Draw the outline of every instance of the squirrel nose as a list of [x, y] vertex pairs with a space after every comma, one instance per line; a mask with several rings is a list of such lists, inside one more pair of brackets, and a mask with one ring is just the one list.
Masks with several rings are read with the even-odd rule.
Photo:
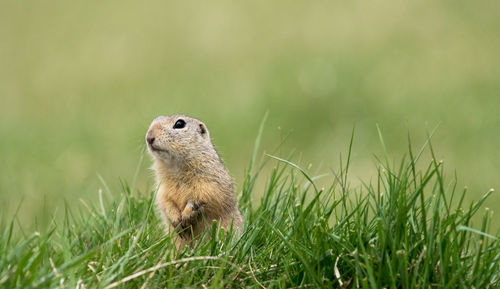
[[147, 139], [147, 143], [150, 145], [152, 145], [155, 140], [155, 137], [152, 136], [148, 136]]

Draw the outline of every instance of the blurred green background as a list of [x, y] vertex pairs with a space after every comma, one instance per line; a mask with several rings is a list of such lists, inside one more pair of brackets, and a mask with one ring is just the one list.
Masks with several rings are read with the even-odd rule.
[[[427, 131], [440, 124], [433, 143], [438, 155], [445, 160], [448, 176], [452, 177], [456, 170], [460, 186], [469, 186], [468, 200], [477, 200], [482, 193], [499, 185], [500, 148], [500, 1], [97, 1], [23, 1], [3, 0], [0, 5], [0, 215], [4, 221], [11, 217], [20, 203], [19, 219], [26, 228], [45, 224], [55, 210], [61, 212], [65, 201], [71, 206], [79, 206], [80, 200], [96, 202], [101, 184], [97, 175], [102, 176], [114, 193], [120, 193], [120, 179], [131, 184], [143, 149], [144, 136], [151, 120], [158, 115], [185, 113], [204, 120], [236, 183], [237, 190], [241, 187], [243, 172], [248, 163], [259, 124], [266, 111], [270, 112], [263, 140], [263, 148], [271, 152], [285, 135], [290, 135], [280, 155], [285, 156], [294, 148], [297, 152], [297, 161], [314, 173], [327, 173], [338, 166], [340, 153], [346, 152], [352, 127], [356, 127], [351, 177], [353, 183], [375, 176], [373, 155], [382, 153], [375, 124], [381, 125], [391, 157], [398, 160], [407, 149], [407, 132], [411, 133], [415, 146], [422, 145]], [[149, 156], [145, 156], [135, 186], [146, 193], [152, 186]], [[496, 192], [487, 204], [496, 211], [500, 210], [500, 198]]]

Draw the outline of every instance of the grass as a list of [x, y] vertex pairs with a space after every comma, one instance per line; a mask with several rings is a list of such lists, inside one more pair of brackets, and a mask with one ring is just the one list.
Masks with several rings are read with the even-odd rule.
[[[500, 233], [489, 233], [490, 211], [480, 207], [492, 191], [487, 192], [479, 201], [468, 204], [464, 203], [465, 192], [455, 188], [456, 180], [449, 182], [444, 179], [442, 162], [436, 161], [432, 146], [428, 143], [425, 150], [431, 154], [431, 162], [422, 168], [418, 163], [424, 149], [415, 152], [410, 144], [408, 156], [396, 165], [391, 165], [387, 158], [377, 161], [377, 176], [356, 189], [348, 185], [350, 149], [345, 163], [327, 176], [331, 185], [320, 189], [315, 183], [317, 178], [288, 160], [273, 156], [265, 157], [261, 163], [257, 162], [257, 145], [240, 195], [240, 205], [246, 224], [243, 235], [237, 238], [214, 229], [191, 249], [175, 252], [171, 236], [164, 233], [162, 224], [155, 211], [154, 192], [145, 195], [133, 192], [125, 183], [121, 195], [107, 200], [101, 194], [98, 204], [84, 204], [78, 212], [66, 210], [63, 222], [54, 220], [47, 231], [31, 233], [15, 233], [15, 221], [1, 225], [0, 250], [0, 288], [220, 288], [224, 287], [287, 288], [295, 287], [336, 288], [500, 288]], [[256, 186], [264, 164], [275, 164], [262, 189]], [[482, 213], [482, 220], [478, 227], [472, 225], [473, 217]], [[263, 195], [258, 201], [253, 197], [259, 193]]]

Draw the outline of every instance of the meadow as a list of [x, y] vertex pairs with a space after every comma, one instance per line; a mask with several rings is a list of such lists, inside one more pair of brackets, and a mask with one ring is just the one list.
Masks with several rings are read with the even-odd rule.
[[[351, 146], [347, 152], [344, 165], [339, 167], [329, 179], [331, 186], [320, 189], [315, 182], [317, 178], [290, 161], [270, 155], [257, 162], [259, 140], [246, 174], [239, 203], [245, 220], [245, 228], [241, 236], [233, 233], [231, 228], [218, 228], [216, 222], [191, 249], [187, 246], [178, 251], [174, 248], [173, 235], [165, 233], [155, 213], [155, 191], [148, 195], [134, 193], [126, 183], [119, 197], [109, 198], [101, 196], [99, 204], [89, 205], [78, 213], [66, 208], [63, 221], [54, 219], [46, 231], [30, 233], [21, 238], [14, 231], [15, 222], [1, 225], [0, 252], [0, 287], [9, 288], [256, 288], [500, 288], [500, 233], [489, 234], [492, 212], [481, 208], [491, 191], [484, 194], [478, 202], [464, 203], [465, 191], [457, 190], [455, 181], [449, 187], [442, 173], [442, 163], [436, 160], [432, 145], [426, 143], [420, 150], [409, 147], [408, 156], [396, 167], [390, 166], [386, 154], [377, 165], [378, 176], [358, 189], [351, 188], [347, 182], [350, 162]], [[275, 162], [258, 205], [252, 201], [263, 165], [270, 161]], [[416, 169], [425, 148], [432, 159], [425, 170]], [[483, 215], [479, 229], [471, 227], [471, 219], [478, 214]]]
[[[398, 173], [403, 156], [409, 163], [409, 144], [415, 151], [425, 143], [431, 133], [435, 158], [427, 152], [414, 169], [425, 175], [429, 165], [437, 161], [444, 188], [432, 188], [432, 194], [449, 196], [451, 183], [459, 195], [464, 190], [462, 206], [467, 213], [474, 201], [483, 203], [472, 218], [438, 215], [452, 222], [482, 233], [485, 211], [489, 217], [490, 236], [498, 237], [500, 198], [498, 194], [500, 167], [500, 62], [499, 1], [422, 1], [410, 3], [386, 0], [370, 3], [363, 1], [260, 1], [246, 2], [214, 1], [205, 3], [162, 1], [143, 3], [131, 1], [42, 2], [9, 0], [0, 2], [0, 225], [7, 236], [12, 223], [12, 237], [0, 239], [4, 260], [30, 260], [25, 250], [38, 248], [42, 254], [29, 264], [44, 264], [40, 274], [49, 274], [49, 251], [54, 253], [54, 268], [78, 271], [86, 284], [97, 284], [84, 269], [97, 255], [82, 256], [83, 249], [96, 248], [92, 252], [122, 267], [107, 271], [104, 285], [148, 266], [126, 266], [125, 259], [136, 255], [135, 246], [115, 248], [116, 238], [133, 238], [130, 231], [142, 226], [151, 236], [147, 246], [168, 246], [168, 238], [160, 234], [155, 214], [147, 213], [154, 182], [143, 140], [148, 126], [156, 116], [182, 112], [205, 121], [217, 149], [233, 177], [237, 196], [250, 198], [253, 207], [243, 200], [248, 219], [263, 226], [256, 216], [273, 203], [285, 213], [284, 199], [262, 204], [270, 193], [267, 188], [276, 164], [268, 161], [251, 190], [248, 186], [249, 161], [253, 158], [254, 140], [264, 115], [269, 115], [261, 136], [259, 157], [268, 154], [291, 161], [312, 176], [328, 175], [316, 180], [317, 189], [340, 194], [333, 173], [346, 164], [346, 151], [354, 132], [347, 180], [352, 204], [368, 204], [357, 199], [358, 194], [379, 194], [378, 190], [363, 187], [386, 175], [379, 171], [380, 163]], [[337, 233], [351, 244], [371, 251], [368, 236], [381, 236], [385, 225], [374, 225], [386, 211], [376, 211], [374, 201], [366, 211], [344, 208], [309, 241], [319, 241], [339, 228], [344, 212], [357, 212], [352, 222], [366, 221], [359, 232]], [[320, 258], [320, 251], [309, 252], [300, 239], [287, 257], [291, 267], [280, 267], [280, 272], [303, 274], [285, 285], [314, 284], [337, 285], [328, 273], [324, 284], [322, 272], [306, 258]], [[394, 264], [393, 255], [381, 256], [377, 242], [374, 253], [385, 269], [373, 259], [365, 260], [369, 265], [346, 265], [354, 256], [350, 248], [330, 247], [335, 254], [345, 252], [340, 262], [349, 273], [358, 272], [358, 284], [371, 283], [369, 269], [396, 270], [386, 275], [403, 279], [402, 263]], [[447, 279], [439, 279], [428, 263], [412, 269], [425, 271], [425, 281], [408, 279], [406, 285], [458, 281], [458, 273], [470, 269], [468, 258], [445, 273]], [[404, 218], [392, 224], [414, 224], [416, 229], [434, 228], [437, 238], [461, 238], [467, 242], [484, 236], [468, 229], [450, 232], [436, 224], [416, 223]], [[91, 243], [74, 244], [88, 225], [98, 231], [109, 230], [110, 222], [124, 217], [123, 223], [112, 229], [113, 235], [92, 235]], [[488, 257], [483, 248], [462, 247], [443, 253], [476, 252], [475, 266], [469, 272], [485, 268]], [[237, 264], [254, 281], [247, 259], [228, 260], [233, 253], [248, 250], [235, 245], [233, 252], [221, 256], [223, 264]], [[297, 232], [277, 224], [275, 229], [264, 226], [263, 232], [280, 241], [278, 231], [298, 239]], [[413, 259], [432, 235], [415, 236], [415, 249], [407, 255]], [[4, 267], [0, 283], [15, 287], [21, 275], [11, 276]], [[485, 284], [496, 278], [462, 280], [460, 285]], [[397, 208], [419, 216], [427, 203], [414, 208]], [[315, 220], [328, 208], [322, 208], [305, 228], [310, 229], [322, 222]], [[287, 218], [301, 218], [302, 211], [293, 206]], [[432, 208], [458, 209], [447, 200]], [[122, 201], [137, 209], [116, 212]], [[182, 256], [186, 258], [209, 253], [207, 248]], [[301, 190], [289, 195], [291, 204], [300, 199]], [[10, 251], [29, 239], [34, 243], [16, 251]], [[240, 243], [263, 245], [264, 241], [244, 239]], [[108, 256], [124, 253], [129, 252], [121, 262]], [[55, 285], [55, 274], [41, 284]], [[145, 262], [153, 267], [161, 260], [152, 258]], [[253, 272], [257, 279], [278, 280]], [[199, 274], [194, 286], [207, 283]], [[42, 275], [34, 275], [30, 282], [40, 282]], [[287, 171], [282, 177], [289, 181], [293, 172]], [[421, 184], [411, 174], [407, 182]], [[263, 267], [273, 265], [274, 260], [260, 263]], [[256, 285], [247, 280], [234, 284]], [[65, 233], [70, 243], [60, 243]], [[64, 222], [76, 229], [62, 229]], [[308, 198], [317, 191], [309, 187]], [[35, 267], [24, 267], [33, 274]], [[426, 211], [431, 221], [436, 216]], [[78, 279], [67, 281], [76, 286]], [[111, 247], [96, 247], [105, 243]], [[384, 141], [381, 145], [379, 129]]]
[[[477, 200], [485, 191], [499, 186], [500, 152], [500, 117], [497, 110], [500, 105], [500, 56], [498, 3], [493, 1], [455, 1], [408, 3], [389, 1], [366, 3], [360, 1], [311, 3], [307, 1], [235, 3], [220, 1], [209, 3], [186, 3], [155, 1], [146, 6], [132, 1], [98, 1], [78, 4], [56, 1], [48, 5], [32, 1], [2, 1], [0, 9], [0, 159], [2, 163], [0, 178], [0, 215], [9, 219], [20, 205], [18, 216], [24, 226], [46, 225], [53, 211], [60, 211], [65, 201], [71, 205], [94, 201], [100, 189], [104, 189], [100, 175], [114, 192], [120, 190], [120, 179], [131, 182], [142, 154], [145, 131], [154, 116], [175, 113], [190, 114], [206, 122], [216, 144], [235, 180], [237, 190], [241, 191], [244, 172], [258, 125], [264, 114], [269, 111], [268, 125], [263, 136], [263, 147], [270, 149], [287, 136], [282, 155], [294, 150], [301, 154], [300, 165], [311, 166], [318, 174], [327, 172], [339, 162], [339, 152], [349, 141], [352, 128], [357, 128], [352, 159], [352, 181], [373, 176], [374, 154], [381, 153], [375, 124], [381, 125], [391, 158], [406, 152], [408, 132], [417, 144], [425, 140], [427, 132], [440, 126], [433, 140], [438, 154], [446, 162], [447, 174], [459, 176], [459, 186], [469, 186], [468, 200]], [[144, 161], [135, 183], [140, 191], [147, 191], [152, 185], [149, 163]], [[500, 198], [494, 193], [487, 205], [495, 211], [499, 209]]]

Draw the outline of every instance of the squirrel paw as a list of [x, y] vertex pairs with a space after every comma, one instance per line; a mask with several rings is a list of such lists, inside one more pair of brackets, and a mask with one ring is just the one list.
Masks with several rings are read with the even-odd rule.
[[197, 223], [200, 212], [200, 205], [193, 200], [189, 200], [186, 205], [180, 216], [179, 223], [178, 231], [181, 238], [186, 239], [191, 239], [193, 232], [193, 226]]
[[181, 218], [180, 222], [181, 222], [183, 228], [186, 228], [194, 224], [197, 220], [197, 218], [201, 212], [201, 210], [204, 205], [204, 203], [198, 202], [192, 201], [194, 200], [189, 200], [181, 214]]

